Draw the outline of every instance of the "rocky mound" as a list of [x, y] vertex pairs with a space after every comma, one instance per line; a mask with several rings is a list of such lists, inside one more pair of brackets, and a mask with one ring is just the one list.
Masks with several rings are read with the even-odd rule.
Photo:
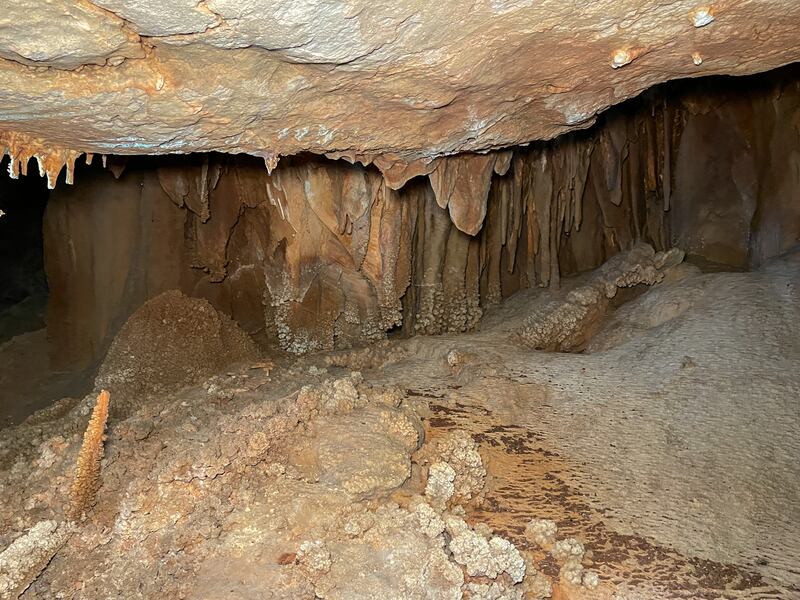
[[96, 378], [96, 387], [111, 390], [116, 407], [182, 387], [219, 372], [235, 362], [257, 358], [258, 351], [251, 339], [228, 317], [220, 313], [207, 301], [186, 296], [177, 290], [165, 292], [142, 305], [126, 322], [114, 340]]

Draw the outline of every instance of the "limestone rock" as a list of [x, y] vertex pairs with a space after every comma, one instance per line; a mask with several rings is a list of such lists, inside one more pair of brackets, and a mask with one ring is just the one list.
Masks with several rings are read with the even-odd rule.
[[137, 34], [126, 27], [123, 19], [88, 2], [71, 2], [63, 0], [19, 0], [4, 5], [0, 20], [0, 58], [7, 66], [11, 61], [30, 66], [44, 65], [61, 69], [74, 69], [88, 65], [120, 64], [126, 58], [142, 59], [145, 55]]
[[574, 351], [583, 349], [601, 326], [610, 299], [616, 296], [618, 289], [642, 284], [651, 286], [661, 281], [665, 274], [657, 265], [665, 269], [679, 263], [683, 258], [683, 252], [678, 249], [672, 249], [666, 253], [656, 254], [648, 244], [637, 244], [630, 250], [617, 254], [592, 274], [587, 282], [574, 288], [562, 298], [546, 296], [532, 310], [524, 325], [515, 335], [522, 344], [536, 350], [559, 351]]
[[4, 550], [0, 554], [0, 598], [11, 598], [16, 599], [47, 564], [58, 549], [68, 537], [70, 530], [66, 524], [60, 524], [53, 521], [40, 521], [27, 532], [16, 539]]
[[[405, 169], [391, 157], [377, 163], [394, 175], [383, 180], [377, 168], [307, 157], [285, 158], [270, 176], [262, 160], [251, 157], [194, 156], [147, 161], [131, 159], [118, 181], [98, 165], [77, 167], [78, 186], [59, 186], [49, 197], [44, 229], [47, 276], [51, 284], [47, 319], [52, 363], [59, 367], [85, 367], [100, 359], [120, 324], [145, 300], [170, 288], [208, 300], [264, 343], [297, 353], [326, 349], [348, 349], [395, 334], [437, 334], [472, 330], [490, 307], [525, 288], [557, 285], [568, 275], [590, 271], [618, 252], [644, 240], [659, 252], [645, 258], [668, 278], [684, 268], [669, 267], [681, 254], [667, 251], [674, 235], [679, 235], [689, 254], [740, 267], [753, 266], [796, 245], [800, 211], [795, 192], [799, 184], [798, 126], [775, 127], [775, 123], [794, 123], [800, 110], [797, 67], [742, 82], [716, 80], [712, 92], [698, 84], [676, 86], [631, 103], [625, 114], [611, 113], [594, 130], [507, 152], [424, 159]], [[534, 335], [557, 348], [582, 347], [586, 336], [557, 327], [560, 321], [591, 322], [603, 307], [584, 289], [545, 332]], [[16, 155], [6, 166], [19, 176], [33, 157], [49, 175], [78, 158], [75, 153], [42, 158], [21, 136], [11, 136]], [[363, 350], [328, 359], [360, 368], [388, 359], [384, 352]], [[736, 149], [720, 153], [711, 172], [694, 158], [731, 145]], [[473, 198], [463, 221], [450, 212], [455, 198]], [[462, 231], [479, 225], [487, 173], [491, 179], [480, 231], [472, 236]], [[400, 191], [394, 189], [404, 177], [416, 174]], [[633, 274], [652, 279], [653, 270]], [[602, 292], [614, 295], [616, 283]]]
[[[487, 151], [544, 138], [591, 124], [598, 112], [663, 80], [721, 73], [738, 75], [771, 69], [800, 59], [796, 24], [800, 19], [800, 6], [790, 0], [710, 4], [699, 19], [694, 0], [660, 3], [653, 0], [543, 3], [526, 0], [483, 0], [465, 5], [454, 0], [432, 3], [419, 0], [389, 1], [257, 0], [98, 0], [94, 3], [57, 0], [28, 0], [9, 3], [0, 20], [0, 130], [36, 137], [37, 153], [47, 156], [57, 148], [83, 152], [128, 154], [212, 151], [254, 154], [274, 165], [277, 156], [309, 151], [369, 162], [384, 155], [383, 165], [420, 161], [411, 172], [424, 172], [432, 159], [460, 152]], [[452, 207], [471, 224], [481, 209], [480, 203]], [[406, 177], [403, 167], [391, 168], [393, 182]]]
[[330, 572], [331, 564], [331, 557], [329, 551], [322, 540], [315, 540], [302, 543], [297, 553], [297, 560], [302, 567], [315, 574]]
[[[417, 416], [408, 410], [377, 405], [367, 405], [366, 395], [362, 395], [356, 407], [349, 400], [331, 410], [321, 411], [335, 394], [326, 398], [325, 391], [337, 387], [337, 383], [351, 380], [346, 379], [323, 383], [316, 388], [305, 388], [297, 397], [298, 415], [316, 416], [309, 426], [309, 433], [303, 443], [292, 449], [289, 463], [306, 477], [343, 491], [355, 498], [361, 499], [387, 493], [403, 484], [411, 474], [410, 454], [421, 444], [421, 424]], [[314, 395], [315, 389], [323, 392]]]
[[437, 462], [430, 466], [425, 492], [426, 497], [435, 505], [444, 507], [451, 498], [455, 491], [454, 481], [456, 476], [455, 470], [446, 462]]
[[526, 568], [524, 560], [517, 549], [507, 540], [498, 536], [494, 536], [488, 539], [469, 527], [461, 518], [454, 515], [447, 515], [444, 520], [450, 539], [448, 546], [456, 562], [465, 566], [467, 573], [471, 576], [483, 576], [494, 579], [503, 573], [507, 573], [513, 583], [519, 583], [523, 579]]
[[525, 526], [525, 537], [539, 546], [543, 547], [548, 546], [554, 543], [557, 530], [557, 526], [554, 521], [547, 519], [533, 519]]
[[521, 587], [509, 589], [495, 582], [488, 584], [470, 582], [465, 587], [465, 598], [472, 600], [523, 600], [524, 591]]
[[480, 495], [485, 483], [486, 471], [475, 440], [466, 431], [455, 431], [443, 438], [436, 440], [431, 451], [435, 461], [430, 468], [428, 487], [425, 492], [438, 502], [446, 502], [451, 501], [456, 504], [462, 504]]
[[381, 598], [407, 598], [412, 599], [437, 598], [457, 600], [462, 597], [461, 587], [464, 581], [463, 571], [450, 560], [438, 537], [431, 537], [420, 531], [416, 516], [401, 508], [384, 505], [373, 511], [375, 525], [360, 537], [350, 540], [332, 541], [328, 544], [334, 558], [330, 573], [315, 580], [315, 591], [322, 598], [339, 600]]
[[[552, 547], [552, 555], [558, 560], [562, 561], [561, 568], [559, 574], [560, 579], [572, 585], [582, 585], [584, 572], [582, 562], [584, 554], [584, 547], [579, 541], [573, 538], [568, 538], [555, 542]], [[594, 583], [594, 579], [590, 577], [590, 583]]]

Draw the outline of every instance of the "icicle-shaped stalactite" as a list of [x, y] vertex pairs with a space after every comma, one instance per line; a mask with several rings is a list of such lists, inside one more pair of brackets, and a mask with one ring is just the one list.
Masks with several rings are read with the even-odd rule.
[[[744, 97], [716, 99], [688, 93], [678, 97], [644, 99], [605, 116], [592, 129], [519, 149], [406, 163], [396, 156], [364, 157], [372, 166], [320, 159], [287, 158], [270, 174], [260, 160], [219, 156], [171, 158], [147, 167], [133, 162], [112, 176], [93, 168], [83, 172], [89, 184], [76, 195], [56, 189], [54, 206], [48, 210], [47, 247], [52, 294], [50, 322], [76, 324], [53, 329], [52, 336], [64, 338], [63, 348], [96, 349], [131, 308], [170, 286], [209, 300], [262, 340], [295, 352], [341, 347], [384, 337], [389, 331], [432, 334], [473, 329], [486, 309], [528, 286], [557, 286], [562, 276], [591, 269], [641, 240], [660, 251], [674, 245], [744, 267], [796, 244], [800, 225], [800, 203], [796, 203], [800, 91], [788, 83]], [[9, 168], [21, 173], [39, 148], [34, 143], [3, 137], [0, 141], [15, 152]], [[92, 251], [85, 242], [72, 244], [79, 255], [74, 260], [64, 240], [72, 238], [115, 247]], [[78, 297], [89, 286], [108, 297], [93, 303]], [[83, 320], [107, 316], [109, 322], [87, 326]], [[95, 274], [69, 271], [76, 269], [95, 267]], [[63, 155], [59, 165], [72, 164], [72, 156]], [[714, 155], [714, 164], [697, 158]]]
[[74, 181], [74, 172], [76, 160], [84, 153], [66, 148], [49, 146], [39, 139], [34, 137], [16, 132], [0, 131], [0, 161], [6, 156], [9, 156], [8, 169], [8, 175], [14, 179], [27, 175], [28, 164], [31, 159], [36, 159], [40, 176], [46, 178], [48, 189], [54, 189], [58, 178], [62, 170], [66, 169], [65, 182], [71, 185]]

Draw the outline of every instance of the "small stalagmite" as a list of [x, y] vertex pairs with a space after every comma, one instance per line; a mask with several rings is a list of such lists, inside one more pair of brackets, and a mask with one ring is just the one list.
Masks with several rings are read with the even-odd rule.
[[70, 493], [70, 502], [67, 513], [68, 520], [79, 521], [93, 504], [100, 485], [101, 460], [104, 452], [105, 430], [108, 416], [110, 396], [108, 391], [102, 390], [97, 398], [93, 412], [85, 433], [82, 445], [77, 460], [74, 478]]

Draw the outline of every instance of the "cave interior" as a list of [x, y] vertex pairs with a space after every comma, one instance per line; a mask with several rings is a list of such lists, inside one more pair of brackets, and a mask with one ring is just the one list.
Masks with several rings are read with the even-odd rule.
[[[20, 597], [364, 598], [799, 598], [800, 594], [800, 445], [800, 278], [800, 64], [758, 74], [681, 79], [660, 84], [601, 113], [592, 125], [551, 138], [384, 170], [372, 162], [302, 151], [273, 164], [249, 153], [84, 155], [52, 179], [32, 158], [22, 164], [5, 155], [0, 169], [0, 490], [23, 487], [0, 516], [0, 597], [5, 568], [21, 580]], [[111, 397], [102, 474], [83, 513], [68, 513], [62, 504], [89, 415], [101, 389]], [[15, 540], [34, 535], [46, 567], [8, 566]], [[492, 549], [480, 565], [457, 541]], [[419, 540], [410, 533], [425, 513], [433, 532]], [[59, 536], [66, 514], [80, 515], [68, 538]], [[368, 555], [397, 551], [397, 566]], [[406, 447], [380, 428], [396, 436], [423, 433]], [[425, 596], [403, 577], [420, 574]], [[157, 488], [162, 508], [146, 499]]]

